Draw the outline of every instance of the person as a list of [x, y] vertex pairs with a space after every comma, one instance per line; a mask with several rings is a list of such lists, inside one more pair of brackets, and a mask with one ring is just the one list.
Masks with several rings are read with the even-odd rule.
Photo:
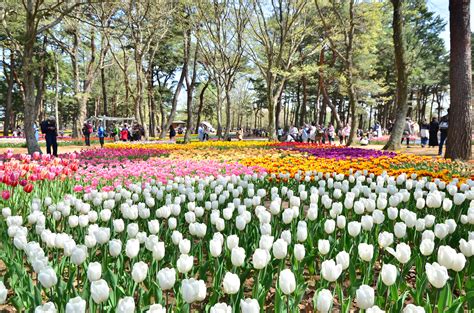
[[420, 129], [421, 144], [422, 148], [424, 148], [428, 142], [429, 136], [429, 125], [425, 119], [421, 122]]
[[344, 140], [342, 128], [339, 128], [337, 131], [338, 136], [340, 145], [343, 145]]
[[127, 126], [127, 124], [124, 124], [124, 126], [120, 132], [120, 139], [123, 141], [127, 141], [129, 137], [129, 132]]
[[36, 141], [38, 142], [39, 140], [39, 136], [38, 127], [36, 123], [36, 121], [33, 125], [34, 132]]
[[329, 144], [333, 144], [335, 139], [335, 130], [334, 126], [330, 123], [328, 126], [327, 131], [327, 135], [329, 143]]
[[114, 126], [113, 137], [114, 135], [114, 142], [115, 142], [119, 141], [120, 137], [120, 129], [118, 125], [116, 123]]
[[277, 137], [279, 141], [282, 141], [283, 134], [283, 130], [282, 127], [279, 127], [277, 131]]
[[101, 124], [98, 128], [97, 133], [101, 147], [102, 149], [104, 145], [105, 134], [105, 130], [103, 126]]
[[433, 117], [431, 122], [429, 126], [429, 147], [439, 147], [438, 138], [439, 125], [437, 117]]
[[47, 149], [47, 154], [51, 154], [51, 147], [52, 149], [52, 153], [54, 156], [58, 156], [57, 149], [58, 151], [57, 138], [57, 134], [58, 136], [56, 122], [54, 117], [50, 116], [47, 120], [43, 121], [40, 125], [41, 129], [41, 132], [46, 135], [45, 136]]
[[204, 129], [202, 124], [200, 124], [198, 128], [198, 137], [199, 141], [204, 141]]
[[348, 139], [350, 135], [350, 130], [351, 130], [349, 125], [347, 123], [342, 130], [343, 140], [344, 144], [347, 144]]
[[173, 126], [174, 125], [170, 125], [169, 132], [170, 141], [173, 141], [175, 136], [176, 136], [176, 132]]
[[308, 125], [304, 125], [301, 130], [301, 140], [303, 143], [307, 143], [309, 139], [309, 130]]
[[410, 137], [413, 131], [412, 126], [411, 119], [408, 117], [407, 116], [402, 138], [401, 143], [403, 143], [404, 139], [406, 139], [407, 145], [407, 147], [410, 147]]
[[360, 140], [360, 144], [363, 146], [367, 146], [369, 143], [369, 139], [367, 134], [363, 134], [363, 135]]
[[244, 129], [240, 128], [239, 129], [237, 132], [237, 137], [239, 141], [242, 141], [243, 139], [243, 130]]
[[316, 125], [315, 138], [315, 143], [320, 144], [325, 143], [323, 142], [324, 136], [324, 131], [320, 125]]
[[448, 132], [449, 122], [449, 108], [447, 111], [447, 114], [443, 116], [440, 120], [439, 124], [440, 138], [438, 155], [442, 155], [443, 146], [446, 140]]
[[381, 124], [377, 121], [375, 124], [374, 129], [376, 133], [376, 135], [378, 138], [382, 137], [382, 129]]
[[299, 131], [297, 127], [295, 126], [291, 126], [289, 131], [289, 135], [293, 141], [297, 142], [298, 140], [298, 135]]
[[84, 136], [85, 140], [85, 144], [86, 146], [90, 146], [90, 136], [92, 132], [92, 126], [91, 124], [87, 122], [88, 123], [84, 123], [84, 125], [82, 129], [82, 132]]

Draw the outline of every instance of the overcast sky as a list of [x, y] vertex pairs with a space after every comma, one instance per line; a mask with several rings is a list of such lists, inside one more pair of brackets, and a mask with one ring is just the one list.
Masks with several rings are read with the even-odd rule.
[[[442, 32], [442, 37], [444, 40], [446, 44], [447, 49], [449, 50], [449, 0], [427, 0], [428, 6], [430, 10], [435, 12], [439, 15], [446, 21], [448, 22], [443, 33]], [[471, 29], [473, 32], [474, 28], [474, 12], [472, 4], [470, 10]]]

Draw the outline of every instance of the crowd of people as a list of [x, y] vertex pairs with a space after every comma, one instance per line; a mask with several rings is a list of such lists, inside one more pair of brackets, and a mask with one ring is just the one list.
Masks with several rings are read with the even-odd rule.
[[337, 139], [340, 144], [346, 144], [350, 134], [350, 126], [346, 125], [336, 131], [336, 129], [333, 124], [329, 123], [326, 127], [315, 123], [306, 124], [299, 129], [294, 125], [286, 129], [280, 127], [277, 131], [278, 140], [286, 142], [320, 143], [325, 143], [334, 144]]
[[[280, 127], [277, 131], [278, 140], [284, 142], [323, 143], [334, 144], [337, 140], [341, 145], [346, 144], [350, 136], [351, 130], [350, 125], [346, 124], [342, 127], [336, 128], [331, 122], [326, 126], [312, 123], [306, 124], [299, 128], [293, 125], [284, 129]], [[414, 143], [419, 139], [421, 147], [438, 147], [438, 154], [442, 155], [444, 144], [445, 146], [449, 126], [448, 113], [440, 118], [435, 117], [428, 123], [425, 119], [419, 124], [410, 118], [406, 119], [401, 142], [410, 147], [410, 142]], [[94, 127], [90, 121], [83, 124], [82, 132], [86, 147], [91, 145], [90, 137], [95, 132], [102, 148], [106, 137], [110, 136], [115, 141], [140, 141], [145, 134], [144, 128], [136, 122], [131, 125], [125, 124], [121, 125], [115, 124], [106, 129], [101, 123]], [[52, 116], [41, 122], [39, 128], [34, 124], [35, 136], [39, 140], [39, 130], [44, 136], [46, 141], [47, 153], [57, 156], [58, 146], [57, 142], [58, 130], [56, 119]], [[389, 134], [392, 130], [390, 124], [388, 129], [383, 129], [381, 123], [377, 122], [365, 132], [361, 128], [356, 131], [357, 139], [361, 145], [367, 145], [373, 140]], [[199, 124], [198, 129], [198, 141], [209, 141], [209, 134], [214, 130], [206, 124]], [[170, 141], [174, 141], [176, 134], [182, 134], [186, 132], [186, 127], [178, 127], [177, 131], [172, 124], [169, 129], [169, 135]], [[266, 129], [246, 129], [247, 134], [255, 136], [268, 136]], [[238, 140], [243, 140], [244, 134], [244, 129], [238, 128], [235, 135]], [[22, 132], [20, 127], [14, 131], [18, 137]]]
[[409, 118], [406, 119], [406, 121], [403, 133], [402, 142], [406, 141], [407, 147], [410, 147], [410, 140], [414, 141], [418, 138], [420, 138], [420, 144], [422, 148], [427, 147], [438, 147], [438, 155], [442, 155], [443, 149], [446, 142], [449, 125], [448, 114], [449, 116], [449, 109], [447, 114], [443, 116], [438, 120], [436, 116], [432, 118], [431, 122], [429, 124], [425, 119], [419, 124]]

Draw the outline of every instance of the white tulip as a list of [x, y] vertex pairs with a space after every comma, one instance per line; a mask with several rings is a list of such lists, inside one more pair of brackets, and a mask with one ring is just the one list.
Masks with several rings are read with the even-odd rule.
[[240, 247], [236, 247], [231, 250], [231, 261], [233, 265], [234, 266], [239, 267], [243, 265], [245, 261], [246, 254], [245, 253], [245, 249], [244, 249]]
[[108, 299], [109, 295], [109, 287], [106, 281], [102, 279], [98, 280], [91, 283], [91, 286], [90, 291], [93, 301], [98, 304], [105, 302]]
[[91, 282], [96, 281], [100, 279], [102, 274], [102, 267], [100, 263], [96, 262], [90, 262], [87, 269], [87, 276], [89, 281]]
[[148, 271], [148, 265], [145, 263], [141, 261], [139, 262], [134, 264], [132, 270], [132, 277], [135, 283], [140, 283], [144, 281], [146, 279]]
[[446, 267], [443, 266], [438, 264], [439, 263], [434, 262], [433, 264], [427, 263], [425, 266], [425, 268], [428, 280], [432, 286], [439, 289], [444, 287], [444, 286], [449, 278], [448, 273]]
[[348, 253], [345, 251], [340, 251], [336, 256], [336, 263], [339, 265], [341, 265], [343, 270], [347, 269], [349, 267], [350, 263], [350, 258], [349, 253]]
[[336, 281], [338, 279], [342, 272], [342, 266], [341, 264], [337, 264], [332, 260], [326, 260], [322, 262], [321, 267], [321, 274], [326, 281], [332, 282]]
[[394, 265], [390, 264], [383, 264], [381, 272], [381, 275], [383, 283], [387, 286], [391, 286], [392, 285], [396, 282], [397, 276], [397, 269]]
[[286, 269], [282, 271], [281, 271], [279, 275], [279, 277], [278, 284], [282, 292], [286, 295], [288, 295], [294, 292], [296, 288], [296, 281], [295, 277], [293, 273], [290, 269]]
[[323, 289], [318, 292], [316, 303], [316, 307], [319, 312], [325, 313], [329, 312], [333, 303], [333, 296], [331, 292], [327, 289]]
[[318, 250], [320, 254], [325, 255], [328, 253], [329, 253], [330, 248], [330, 244], [328, 240], [320, 240], [322, 239], [318, 240]]
[[176, 270], [173, 268], [163, 268], [157, 273], [157, 277], [159, 285], [162, 290], [167, 290], [172, 289], [176, 281]]
[[371, 261], [373, 257], [374, 249], [373, 245], [364, 243], [360, 243], [358, 246], [358, 252], [359, 256], [362, 260], [367, 262]]
[[283, 259], [286, 257], [287, 253], [287, 245], [288, 245], [286, 241], [282, 239], [278, 239], [273, 243], [272, 252], [275, 258], [278, 259]]
[[183, 273], [187, 273], [191, 270], [193, 266], [194, 260], [193, 256], [192, 256], [185, 254], [181, 254], [178, 259], [177, 262], [177, 266], [178, 272]]
[[235, 294], [239, 292], [240, 288], [240, 279], [238, 275], [233, 273], [227, 272], [224, 277], [223, 282], [223, 289], [224, 293], [229, 294]]
[[375, 293], [373, 288], [367, 285], [361, 285], [356, 291], [356, 302], [358, 307], [362, 309], [367, 309], [373, 306], [374, 304]]

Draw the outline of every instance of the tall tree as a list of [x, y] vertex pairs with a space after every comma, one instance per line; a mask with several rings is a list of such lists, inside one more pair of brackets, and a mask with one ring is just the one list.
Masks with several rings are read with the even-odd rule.
[[268, 2], [257, 0], [252, 0], [252, 8], [255, 13], [254, 19], [249, 23], [253, 34], [253, 41], [248, 44], [248, 50], [249, 54], [265, 81], [266, 85], [266, 95], [268, 114], [268, 135], [270, 140], [277, 140], [276, 127], [276, 108], [280, 100], [289, 73], [297, 60], [296, 54], [298, 50], [308, 33], [308, 25], [305, 24], [306, 20], [300, 18], [306, 8], [308, 0], [281, 0]]
[[472, 80], [471, 71], [471, 49], [470, 16], [470, 0], [450, 0], [449, 4], [450, 16], [450, 97], [449, 128], [445, 158], [468, 160], [472, 157], [472, 130], [470, 113], [471, 105]]
[[395, 150], [400, 149], [402, 136], [405, 126], [408, 109], [408, 105], [407, 101], [408, 95], [408, 77], [406, 59], [406, 45], [404, 33], [404, 27], [403, 0], [391, 0], [393, 7], [393, 19], [392, 23], [393, 29], [393, 37], [395, 56], [395, 64], [397, 76], [396, 107], [396, 118], [393, 126], [391, 135], [387, 143], [383, 148], [385, 150]]
[[[23, 12], [16, 13], [24, 13], [24, 30], [22, 33], [21, 40], [16, 43], [21, 46], [22, 67], [22, 77], [21, 81], [24, 92], [24, 129], [27, 145], [28, 153], [42, 152], [35, 137], [34, 125], [38, 112], [38, 99], [42, 92], [42, 73], [38, 72], [41, 67], [41, 58], [37, 58], [38, 54], [42, 53], [41, 48], [38, 49], [38, 38], [48, 30], [57, 25], [77, 7], [86, 3], [85, 1], [76, 1], [72, 3], [67, 0], [51, 2], [40, 0], [22, 0]], [[8, 22], [3, 24], [6, 31], [10, 38], [16, 41], [9, 31]]]

